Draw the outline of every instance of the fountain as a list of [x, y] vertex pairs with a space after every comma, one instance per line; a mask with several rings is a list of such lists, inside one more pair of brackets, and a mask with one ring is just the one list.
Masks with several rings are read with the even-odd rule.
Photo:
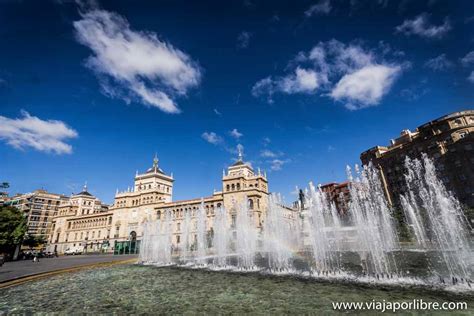
[[[311, 183], [305, 191], [304, 209], [296, 210], [285, 206], [279, 195], [269, 195], [266, 210], [259, 215], [245, 199], [239, 203], [235, 202], [230, 209], [219, 207], [215, 213], [207, 213], [203, 201], [197, 210], [185, 211], [181, 229], [174, 230], [171, 212], [166, 212], [157, 221], [145, 223], [140, 255], [140, 261], [146, 264], [163, 265], [171, 264], [221, 270], [250, 271], [264, 271], [268, 273], [287, 273], [354, 280], [358, 282], [421, 282], [407, 267], [407, 262], [411, 263], [410, 255], [416, 252], [428, 257], [429, 264], [421, 269], [430, 272], [432, 277], [425, 278], [422, 282], [431, 282], [436, 278], [443, 282], [446, 277], [467, 282], [468, 286], [473, 277], [472, 264], [473, 258], [466, 225], [459, 202], [448, 192], [436, 175], [433, 163], [425, 155], [421, 161], [406, 159], [407, 192], [400, 198], [407, 223], [413, 236], [415, 250], [400, 244], [393, 215], [394, 210], [387, 202], [377, 169], [369, 165], [362, 168], [347, 169], [350, 197], [348, 208], [343, 214], [322, 190]], [[175, 237], [179, 235], [181, 242], [174, 243]]]
[[[446, 189], [440, 179], [436, 176], [434, 163], [424, 154], [421, 160], [412, 160], [407, 157], [405, 163], [408, 172], [406, 175], [407, 193], [401, 196], [401, 203], [409, 226], [414, 235], [418, 248], [428, 251], [433, 251], [441, 255], [442, 268], [447, 269], [450, 278], [460, 278], [466, 280], [470, 278], [473, 271], [469, 271], [470, 247], [467, 235], [468, 223], [458, 202]], [[440, 271], [434, 271], [437, 275]]]

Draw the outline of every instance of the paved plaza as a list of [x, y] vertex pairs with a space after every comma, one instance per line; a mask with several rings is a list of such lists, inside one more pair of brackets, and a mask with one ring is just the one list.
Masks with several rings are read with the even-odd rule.
[[76, 267], [89, 264], [101, 263], [119, 261], [136, 258], [139, 256], [135, 255], [79, 255], [77, 256], [63, 256], [56, 258], [43, 258], [37, 263], [30, 260], [26, 260], [7, 262], [0, 268], [0, 283], [24, 277], [35, 274]]

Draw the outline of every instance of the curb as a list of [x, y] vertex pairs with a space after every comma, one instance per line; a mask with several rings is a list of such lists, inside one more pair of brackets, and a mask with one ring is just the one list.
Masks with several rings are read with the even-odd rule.
[[27, 282], [36, 280], [48, 277], [65, 273], [77, 272], [83, 270], [104, 267], [108, 267], [116, 265], [129, 264], [138, 263], [137, 257], [132, 259], [120, 260], [95, 263], [81, 265], [73, 267], [60, 269], [51, 271], [32, 274], [27, 275], [4, 281], [0, 281], [0, 289], [2, 289], [20, 285]]

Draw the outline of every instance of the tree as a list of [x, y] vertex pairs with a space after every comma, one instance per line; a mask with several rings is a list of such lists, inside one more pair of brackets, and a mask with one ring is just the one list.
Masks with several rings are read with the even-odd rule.
[[13, 207], [0, 207], [0, 253], [12, 254], [15, 250], [16, 246], [21, 244], [25, 235], [27, 229], [26, 224], [26, 219], [23, 215], [21, 211]]
[[28, 234], [23, 240], [22, 244], [31, 248], [33, 248], [39, 245], [42, 245], [46, 243], [46, 241], [45, 237], [41, 236], [36, 236]]

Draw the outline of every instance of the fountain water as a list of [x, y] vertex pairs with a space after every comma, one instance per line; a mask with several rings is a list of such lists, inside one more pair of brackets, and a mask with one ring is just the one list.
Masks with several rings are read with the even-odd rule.
[[[233, 269], [252, 271], [258, 269], [266, 269], [272, 273], [284, 271], [294, 273], [318, 272], [326, 276], [333, 274], [363, 280], [361, 276], [392, 279], [394, 275], [404, 277], [407, 272], [407, 250], [400, 246], [391, 209], [388, 203], [379, 176], [379, 170], [371, 166], [366, 166], [361, 170], [356, 166], [354, 174], [348, 167], [350, 202], [343, 214], [323, 191], [310, 183], [305, 195], [304, 209], [298, 210], [285, 207], [279, 195], [269, 195], [265, 210], [254, 210], [246, 199], [229, 209], [217, 208], [215, 214], [206, 212], [203, 200], [198, 210], [185, 212], [181, 230], [175, 231], [170, 211], [164, 212], [158, 221], [145, 223], [140, 253], [141, 262], [162, 265], [177, 263], [202, 267]], [[468, 280], [472, 278], [472, 256], [465, 223], [459, 203], [445, 188], [436, 176], [433, 164], [425, 155], [422, 161], [406, 160], [407, 193], [401, 197], [401, 203], [406, 217], [417, 243], [418, 252], [430, 254], [436, 252], [446, 267], [450, 276]], [[181, 236], [181, 243], [174, 242], [173, 235]], [[179, 253], [174, 251], [174, 244], [178, 246]], [[441, 271], [434, 270], [440, 276]]]
[[207, 216], [206, 211], [204, 207], [204, 201], [202, 200], [197, 212], [196, 231], [196, 245], [197, 249], [196, 254], [196, 260], [198, 264], [206, 264], [205, 259], [207, 247]]
[[424, 153], [421, 160], [412, 160], [407, 157], [405, 163], [408, 172], [406, 175], [407, 193], [401, 196], [401, 203], [408, 223], [413, 233], [418, 246], [426, 250], [433, 250], [440, 253], [444, 265], [451, 277], [459, 277], [466, 279], [472, 277], [468, 261], [471, 255], [469, 242], [467, 236], [467, 227], [468, 223], [464, 216], [462, 209], [459, 203], [446, 189], [441, 180], [437, 177], [434, 164]]
[[263, 227], [263, 251], [268, 259], [268, 267], [274, 271], [289, 271], [292, 267], [293, 250], [299, 248], [299, 237], [301, 233], [299, 227], [300, 219], [295, 220], [286, 218], [282, 215], [286, 212], [283, 208], [283, 204], [279, 195], [270, 195], [268, 201], [268, 208], [265, 221]]
[[180, 258], [182, 262], [186, 262], [189, 258], [190, 257], [191, 239], [191, 227], [192, 229], [191, 210], [186, 209], [184, 214], [184, 218], [182, 228], [182, 242], [180, 252]]
[[228, 214], [224, 208], [221, 207], [217, 209], [214, 221], [214, 233], [213, 244], [215, 252], [215, 256], [213, 262], [214, 265], [218, 267], [225, 267], [227, 264], [227, 258], [229, 246], [230, 239], [228, 227]]
[[235, 246], [238, 257], [238, 267], [243, 270], [254, 269], [255, 267], [255, 257], [257, 250], [257, 245], [258, 233], [257, 228], [253, 214], [254, 212], [248, 208], [248, 203], [246, 198], [242, 204], [233, 206], [236, 210], [235, 231], [236, 235]]
[[387, 203], [377, 170], [370, 165], [364, 167], [361, 172], [356, 165], [356, 171], [357, 177], [353, 177], [349, 167], [347, 171], [350, 184], [350, 193], [351, 199], [348, 212], [350, 215], [357, 233], [357, 243], [356, 248], [351, 250], [361, 251], [366, 273], [379, 274], [386, 274], [396, 272], [395, 262], [391, 256], [391, 252], [398, 248], [398, 239], [391, 214], [391, 211]]
[[308, 210], [306, 219], [308, 224], [309, 232], [309, 243], [314, 260], [316, 270], [321, 271], [333, 271], [340, 270], [339, 251], [341, 250], [340, 239], [341, 226], [339, 217], [336, 213], [334, 204], [329, 202], [326, 195], [320, 189], [316, 189], [314, 185], [310, 183], [307, 197]]
[[145, 223], [144, 236], [144, 241], [140, 253], [140, 262], [149, 263], [166, 265], [172, 263], [172, 238], [173, 230], [171, 216], [168, 211], [164, 213], [164, 218], [153, 222], [149, 222]]

